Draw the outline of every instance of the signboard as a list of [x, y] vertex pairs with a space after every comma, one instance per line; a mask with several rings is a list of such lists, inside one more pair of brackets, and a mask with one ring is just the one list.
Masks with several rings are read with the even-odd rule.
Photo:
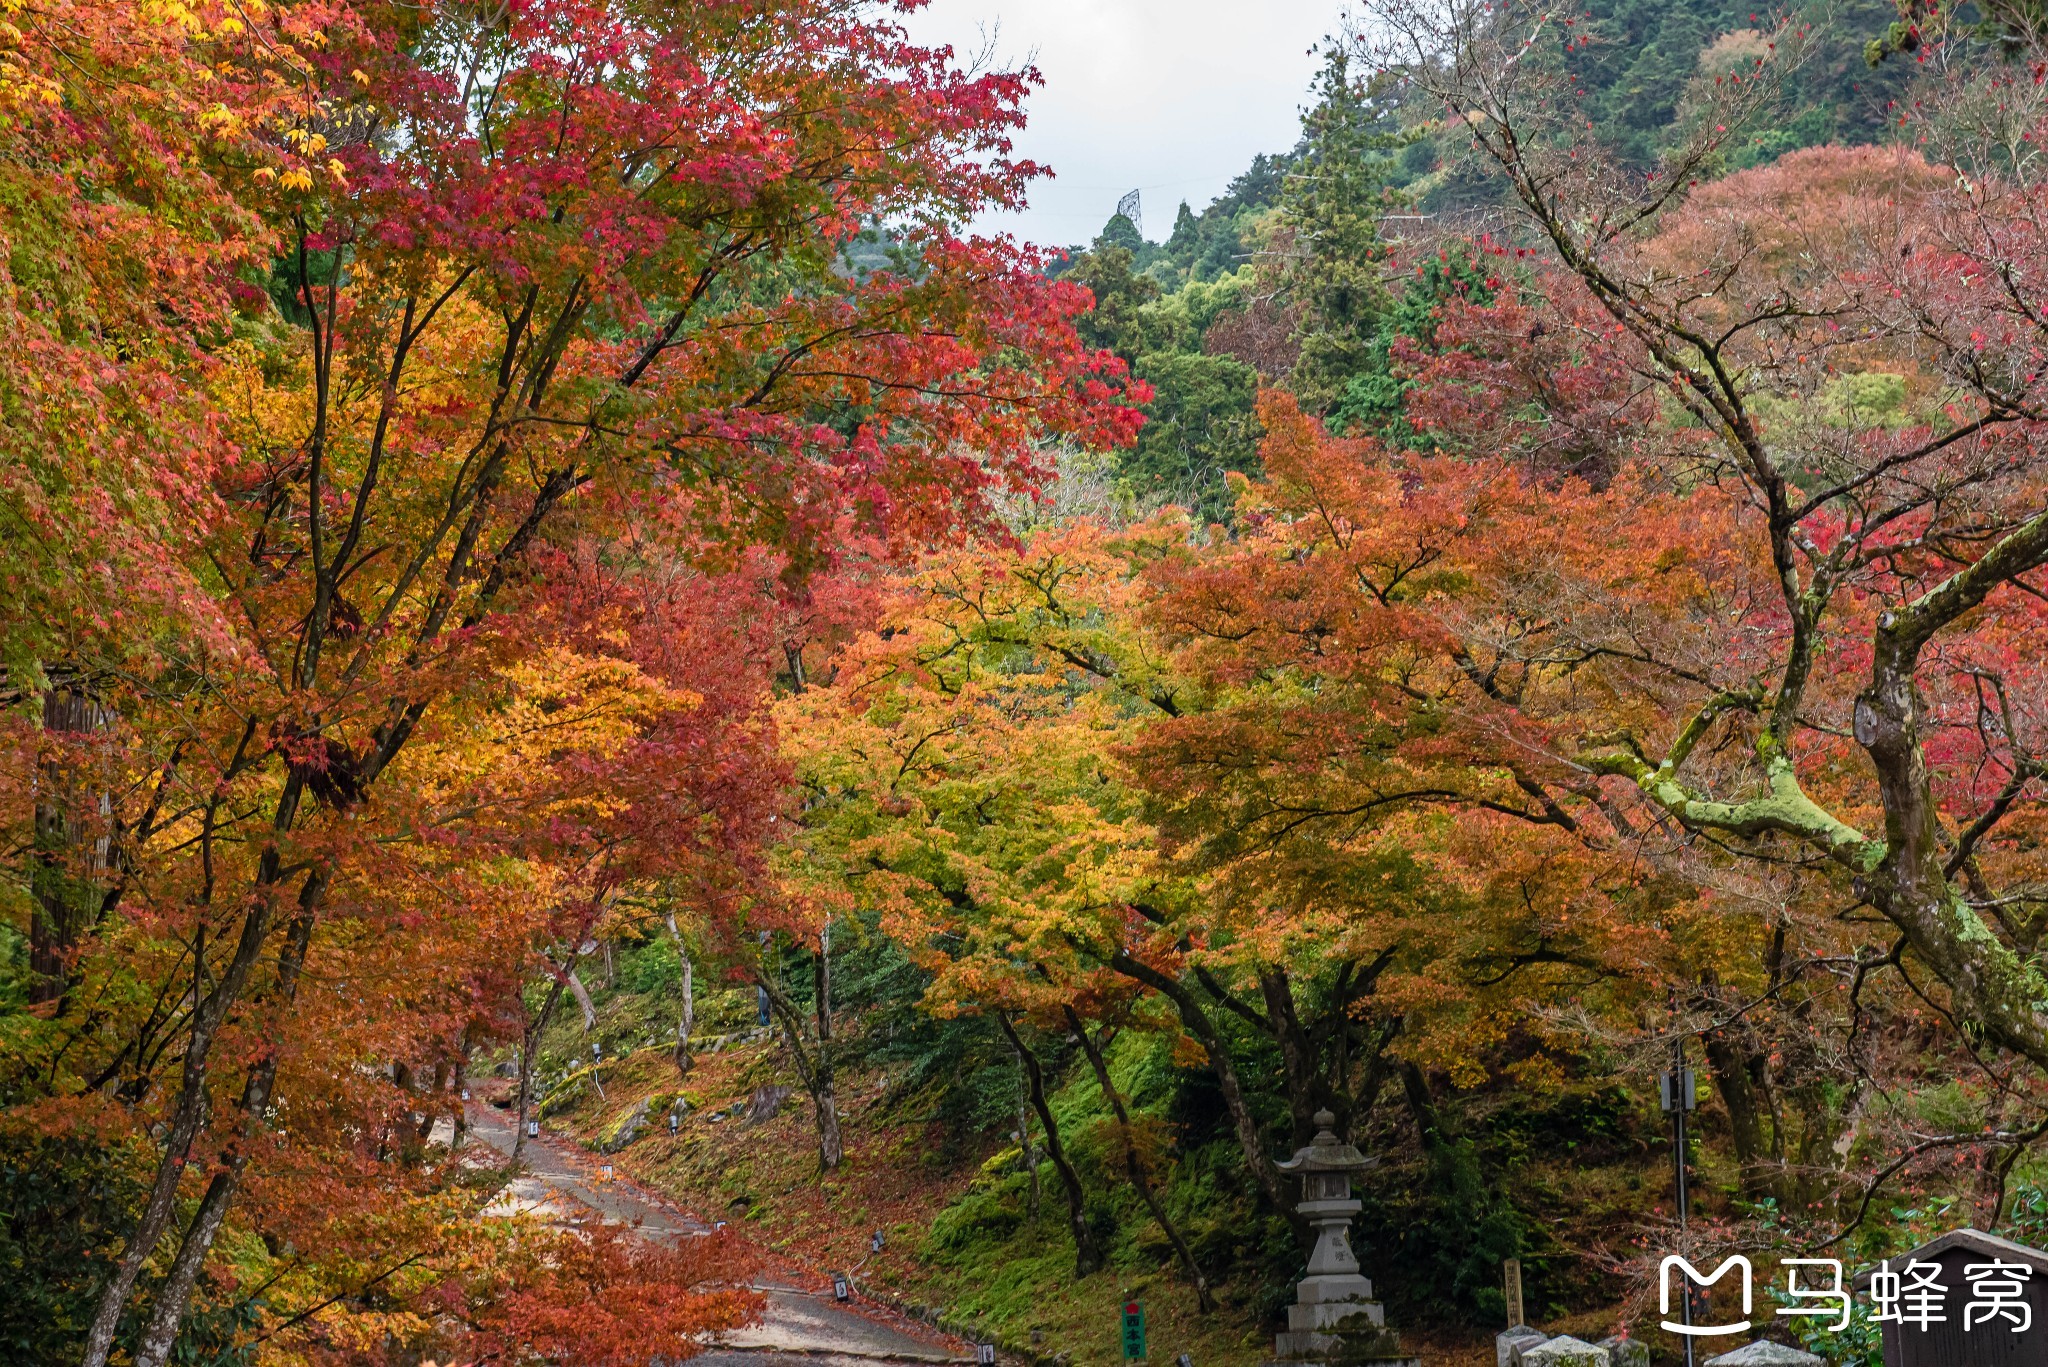
[[1145, 1318], [1142, 1302], [1135, 1298], [1124, 1303], [1121, 1316], [1123, 1357], [1127, 1360], [1142, 1360], [1147, 1356]]
[[540, 1122], [536, 1119], [530, 1119], [527, 1123], [527, 1138], [538, 1138], [540, 1134]]
[[976, 1348], [976, 1360], [979, 1367], [992, 1367], [996, 1360], [996, 1346], [992, 1343], [977, 1343]]
[[844, 1302], [848, 1300], [850, 1295], [850, 1285], [847, 1278], [842, 1274], [835, 1273], [832, 1278], [832, 1288], [835, 1301]]

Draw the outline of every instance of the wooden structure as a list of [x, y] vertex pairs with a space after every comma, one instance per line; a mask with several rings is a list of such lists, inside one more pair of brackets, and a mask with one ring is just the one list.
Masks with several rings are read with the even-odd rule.
[[[2048, 1254], [1974, 1229], [1956, 1230], [1858, 1275], [1859, 1314], [1871, 1309], [1873, 1277], [1886, 1272], [1900, 1277], [1893, 1286], [1905, 1294], [1905, 1321], [1887, 1320], [1881, 1328], [1884, 1367], [2048, 1367]], [[2005, 1295], [1993, 1284], [2003, 1282], [2013, 1291]], [[2026, 1272], [1990, 1270], [2001, 1266]]]

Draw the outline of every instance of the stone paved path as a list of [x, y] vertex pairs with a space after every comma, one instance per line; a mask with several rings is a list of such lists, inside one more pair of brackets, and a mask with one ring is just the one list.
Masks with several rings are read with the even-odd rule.
[[[693, 1367], [841, 1367], [884, 1361], [940, 1364], [973, 1362], [972, 1346], [873, 1303], [839, 1304], [831, 1299], [828, 1279], [787, 1269], [755, 1280], [767, 1303], [761, 1322], [722, 1336], [719, 1348], [692, 1360]], [[595, 1165], [564, 1145], [545, 1139], [527, 1141], [520, 1155], [526, 1171], [512, 1182], [494, 1210], [530, 1212], [573, 1222], [596, 1216], [607, 1221], [636, 1224], [644, 1236], [665, 1241], [707, 1234], [707, 1224], [625, 1178], [606, 1183], [594, 1180]], [[474, 1101], [468, 1108], [471, 1135], [509, 1158], [516, 1136], [514, 1118], [486, 1104]]]

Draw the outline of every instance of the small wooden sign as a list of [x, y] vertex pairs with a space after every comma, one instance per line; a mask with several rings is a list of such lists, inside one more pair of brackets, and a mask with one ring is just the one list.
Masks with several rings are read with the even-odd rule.
[[1504, 1260], [1504, 1289], [1508, 1327], [1513, 1328], [1526, 1324], [1520, 1261], [1512, 1258]]

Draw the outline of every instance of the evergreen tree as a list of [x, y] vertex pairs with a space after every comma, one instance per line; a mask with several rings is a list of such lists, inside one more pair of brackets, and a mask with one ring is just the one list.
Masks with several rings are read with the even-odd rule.
[[1252, 253], [1258, 224], [1279, 203], [1284, 172], [1291, 158], [1259, 154], [1242, 174], [1233, 179], [1224, 193], [1187, 224], [1177, 215], [1175, 229], [1164, 250], [1189, 281], [1210, 281], [1239, 267]]
[[1302, 351], [1291, 386], [1309, 408], [1327, 413], [1337, 404], [1353, 377], [1368, 367], [1388, 298], [1378, 275], [1384, 254], [1377, 223], [1387, 201], [1385, 174], [1392, 139], [1386, 111], [1376, 105], [1369, 83], [1353, 76], [1347, 51], [1337, 46], [1330, 53], [1315, 85], [1316, 103], [1304, 117], [1304, 143], [1281, 197], [1283, 221], [1292, 235], [1282, 279], [1304, 312], [1298, 334]]
[[1122, 239], [1126, 236], [1144, 247], [1128, 217], [1115, 215], [1089, 251], [1073, 257], [1063, 276], [1089, 288], [1096, 300], [1092, 311], [1076, 319], [1076, 330], [1082, 341], [1092, 347], [1111, 350], [1128, 363], [1135, 363], [1142, 349], [1136, 310], [1162, 293], [1157, 281], [1136, 271], [1136, 251]]
[[1132, 219], [1121, 213], [1115, 213], [1107, 222], [1097, 240], [1098, 247], [1107, 245], [1128, 251], [1135, 256], [1142, 253], [1147, 245]]
[[1436, 332], [1443, 305], [1457, 298], [1481, 305], [1490, 304], [1495, 294], [1487, 270], [1468, 243], [1455, 242], [1433, 255], [1426, 256], [1380, 316], [1378, 329], [1367, 351], [1365, 367], [1351, 378], [1330, 417], [1331, 428], [1344, 433], [1370, 432], [1395, 445], [1429, 448], [1432, 441], [1416, 433], [1402, 415], [1402, 403], [1413, 382], [1399, 374], [1393, 350], [1404, 340], [1428, 353], [1436, 349]]
[[1200, 225], [1187, 202], [1183, 199], [1179, 205], [1173, 230], [1165, 244], [1168, 254], [1179, 263], [1183, 257], [1190, 257], [1198, 246], [1200, 238]]

